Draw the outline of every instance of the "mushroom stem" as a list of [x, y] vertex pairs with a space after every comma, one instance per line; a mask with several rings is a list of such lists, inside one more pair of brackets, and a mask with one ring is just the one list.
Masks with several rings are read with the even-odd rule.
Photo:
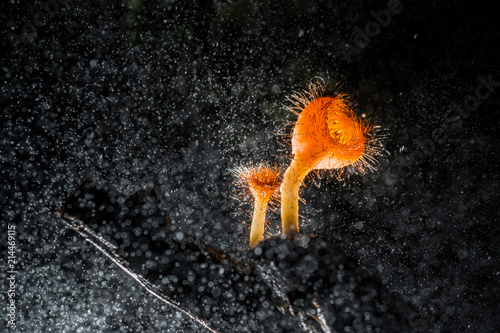
[[254, 209], [250, 233], [250, 237], [249, 244], [250, 248], [254, 248], [256, 246], [264, 239], [265, 225], [265, 220], [268, 203], [270, 198], [268, 197], [256, 197], [254, 205]]
[[286, 236], [291, 236], [299, 233], [299, 218], [298, 214], [299, 202], [299, 190], [305, 177], [313, 168], [313, 166], [301, 164], [294, 158], [284, 175], [280, 190], [281, 192], [281, 210], [282, 234]]

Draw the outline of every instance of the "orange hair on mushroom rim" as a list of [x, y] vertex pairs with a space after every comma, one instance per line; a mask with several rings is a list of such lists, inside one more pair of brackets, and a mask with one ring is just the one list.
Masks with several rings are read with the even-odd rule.
[[256, 166], [240, 166], [231, 171], [237, 179], [236, 184], [240, 191], [240, 195], [247, 201], [253, 198], [253, 205], [254, 209], [252, 219], [249, 244], [250, 248], [255, 247], [258, 243], [264, 239], [265, 225], [265, 218], [267, 209], [269, 202], [273, 203], [279, 201], [279, 187], [281, 183], [281, 171], [279, 167], [265, 164], [260, 164]]
[[332, 96], [323, 96], [324, 86], [319, 83], [311, 83], [307, 91], [293, 95], [290, 99], [294, 105], [287, 108], [296, 114], [298, 118], [293, 129], [291, 141], [292, 149], [292, 160], [284, 175], [280, 189], [281, 193], [281, 209], [282, 231], [285, 236], [299, 233], [298, 204], [300, 187], [305, 177], [313, 170], [331, 170], [338, 173], [350, 166], [353, 170], [363, 173], [368, 169], [375, 169], [377, 165], [375, 157], [381, 154], [382, 149], [379, 141], [373, 134], [375, 128], [369, 124], [362, 121], [354, 114], [344, 94], [339, 94]]

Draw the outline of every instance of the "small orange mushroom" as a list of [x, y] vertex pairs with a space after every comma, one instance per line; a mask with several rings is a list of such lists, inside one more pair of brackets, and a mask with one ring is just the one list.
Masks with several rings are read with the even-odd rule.
[[250, 233], [250, 238], [249, 245], [251, 249], [264, 239], [266, 213], [269, 202], [277, 201], [279, 194], [279, 188], [281, 181], [281, 172], [279, 168], [275, 166], [270, 166], [266, 164], [260, 164], [256, 166], [241, 166], [233, 170], [233, 174], [238, 178], [236, 183], [240, 189], [244, 199], [253, 198], [253, 206], [254, 208]]
[[281, 209], [282, 231], [284, 235], [289, 236], [299, 233], [298, 203], [300, 186], [307, 175], [313, 170], [340, 170], [348, 166], [353, 166], [354, 170], [363, 171], [367, 168], [373, 168], [376, 162], [373, 156], [378, 155], [378, 148], [370, 134], [373, 128], [356, 117], [349, 105], [344, 94], [322, 97], [323, 88], [322, 84], [311, 84], [308, 92], [293, 95], [291, 100], [295, 105], [289, 108], [299, 116], [292, 133], [292, 151], [293, 157], [291, 163], [285, 172], [281, 186]]

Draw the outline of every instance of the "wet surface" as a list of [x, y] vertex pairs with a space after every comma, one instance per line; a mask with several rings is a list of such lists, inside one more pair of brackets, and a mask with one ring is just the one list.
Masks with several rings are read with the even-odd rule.
[[[200, 332], [204, 328], [148, 292], [59, 219], [54, 213], [85, 178], [100, 187], [115, 189], [125, 200], [145, 187], [154, 190], [164, 216], [158, 216], [152, 224], [158, 228], [163, 223], [239, 260], [250, 260], [246, 249], [250, 206], [240, 206], [234, 196], [230, 169], [243, 163], [263, 161], [287, 165], [291, 143], [276, 134], [297, 118], [282, 106], [288, 96], [307, 87], [318, 76], [333, 91], [337, 84], [357, 103], [354, 111], [380, 127], [388, 155], [379, 160], [379, 169], [363, 176], [345, 173], [341, 181], [326, 175], [308, 182], [301, 194], [301, 232], [320, 236], [330, 250], [341, 246], [342, 254], [368, 277], [367, 286], [391, 305], [404, 310], [400, 321], [416, 331], [495, 332], [500, 326], [498, 313], [499, 275], [498, 140], [500, 75], [495, 11], [487, 6], [471, 6], [463, 2], [444, 3], [346, 2], [320, 1], [314, 2], [212, 1], [197, 5], [174, 2], [57, 2], [59, 6], [12, 1], [1, 5], [2, 28], [1, 79], [1, 167], [2, 245], [9, 241], [8, 226], [15, 226], [15, 278], [16, 326], [11, 331], [126, 332]], [[116, 239], [116, 225], [99, 226], [115, 234], [111, 238], [131, 263], [142, 264], [140, 274], [149, 275], [148, 261], [139, 239], [134, 251], [121, 249], [136, 234], [127, 228]], [[290, 288], [290, 304], [299, 308], [329, 299], [331, 291], [308, 295]], [[278, 234], [279, 213], [269, 215], [271, 233]], [[300, 278], [314, 286], [318, 275], [310, 276], [305, 269]], [[299, 329], [297, 316], [284, 316], [291, 320], [281, 324]], [[338, 309], [325, 306], [323, 317], [327, 322]], [[285, 262], [277, 270], [284, 273], [297, 268]], [[271, 246], [272, 257], [280, 255], [274, 247], [288, 246], [279, 242]], [[2, 257], [7, 265], [8, 250], [2, 247]], [[0, 290], [8, 300], [8, 283]], [[8, 278], [7, 268], [1, 271], [2, 280]], [[283, 273], [295, 287], [299, 282]], [[348, 312], [362, 320], [362, 313]], [[176, 274], [189, 274], [180, 267]]]

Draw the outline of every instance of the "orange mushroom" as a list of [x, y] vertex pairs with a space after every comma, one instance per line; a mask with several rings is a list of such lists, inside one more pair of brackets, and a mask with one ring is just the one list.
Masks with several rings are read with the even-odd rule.
[[354, 113], [348, 103], [344, 94], [323, 97], [322, 92], [325, 88], [320, 84], [310, 84], [309, 91], [292, 96], [293, 107], [289, 108], [299, 116], [293, 130], [291, 143], [293, 157], [291, 163], [285, 172], [280, 189], [281, 195], [281, 209], [282, 231], [284, 235], [289, 236], [299, 233], [298, 203], [299, 199], [299, 190], [305, 177], [313, 170], [341, 170], [346, 167], [351, 166], [356, 170], [363, 172], [366, 168], [374, 168], [376, 164], [375, 156], [379, 154], [380, 150], [376, 140], [371, 136], [372, 126], [361, 121]]
[[281, 172], [279, 168], [275, 166], [270, 166], [266, 164], [260, 164], [256, 166], [241, 166], [231, 171], [237, 177], [237, 184], [241, 191], [241, 196], [245, 199], [253, 198], [253, 206], [254, 208], [251, 227], [249, 245], [251, 249], [264, 239], [266, 213], [269, 202], [278, 201], [279, 193], [279, 186], [281, 182]]

